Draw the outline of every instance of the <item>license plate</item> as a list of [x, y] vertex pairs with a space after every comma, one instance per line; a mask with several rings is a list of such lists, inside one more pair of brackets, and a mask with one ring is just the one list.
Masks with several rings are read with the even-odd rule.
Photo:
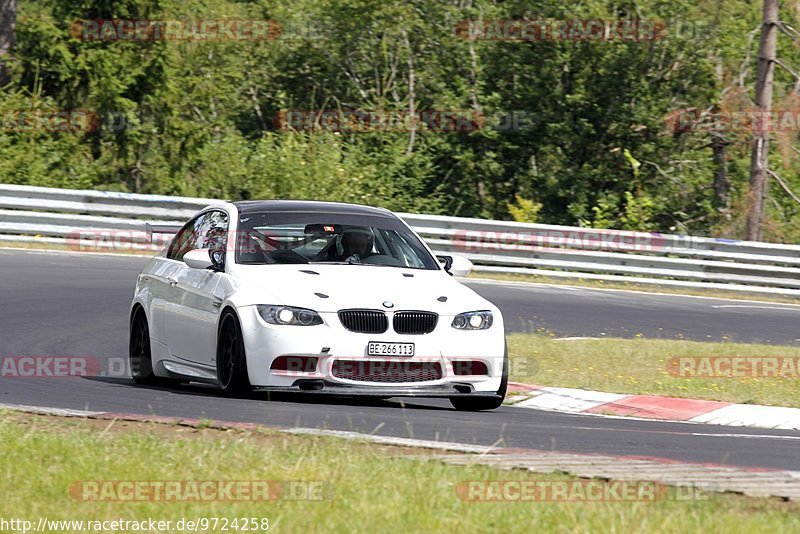
[[414, 343], [402, 343], [380, 342], [368, 342], [368, 355], [373, 356], [414, 356]]

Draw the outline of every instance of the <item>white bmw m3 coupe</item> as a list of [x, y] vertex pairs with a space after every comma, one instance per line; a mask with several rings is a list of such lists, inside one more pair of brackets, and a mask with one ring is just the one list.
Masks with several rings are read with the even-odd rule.
[[195, 381], [214, 384], [226, 395], [241, 396], [252, 390], [309, 392], [386, 398], [402, 396], [444, 397], [460, 410], [494, 409], [502, 404], [507, 388], [508, 363], [502, 315], [495, 306], [452, 277], [466, 274], [472, 266], [466, 258], [435, 255], [407, 224], [388, 210], [340, 203], [297, 201], [249, 201], [209, 205], [178, 230], [170, 245], [150, 261], [139, 276], [131, 306], [129, 352], [131, 372], [136, 383]]

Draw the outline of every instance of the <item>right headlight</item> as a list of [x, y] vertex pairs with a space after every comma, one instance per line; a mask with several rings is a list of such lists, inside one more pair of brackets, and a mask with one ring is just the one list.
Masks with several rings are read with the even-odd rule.
[[257, 309], [259, 314], [265, 322], [278, 325], [292, 325], [307, 326], [318, 325], [323, 323], [322, 319], [316, 311], [308, 309], [289, 306], [265, 305], [257, 305]]
[[491, 311], [487, 310], [475, 311], [462, 313], [455, 316], [451, 324], [453, 328], [461, 330], [482, 330], [490, 328], [493, 322], [493, 315]]

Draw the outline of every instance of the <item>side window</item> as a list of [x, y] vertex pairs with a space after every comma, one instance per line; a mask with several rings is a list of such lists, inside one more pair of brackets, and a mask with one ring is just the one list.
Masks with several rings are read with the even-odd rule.
[[227, 214], [219, 211], [211, 211], [203, 214], [191, 221], [180, 230], [173, 240], [167, 254], [167, 258], [182, 261], [185, 254], [193, 249], [206, 248], [218, 250], [225, 250], [228, 225]]
[[198, 220], [196, 248], [219, 250], [225, 251], [227, 246], [228, 224], [228, 218], [226, 213], [218, 211], [208, 212]]
[[167, 254], [167, 258], [182, 261], [184, 254], [192, 249], [191, 244], [195, 242], [195, 237], [194, 233], [196, 224], [202, 216], [192, 220], [183, 227], [176, 235], [171, 243]]

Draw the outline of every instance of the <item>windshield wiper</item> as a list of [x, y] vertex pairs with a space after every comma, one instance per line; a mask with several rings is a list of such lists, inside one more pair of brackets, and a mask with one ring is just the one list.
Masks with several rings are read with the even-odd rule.
[[358, 262], [336, 261], [319, 261], [315, 262], [309, 262], [309, 264], [326, 265], [358, 265], [376, 267], [382, 267], [405, 268], [414, 268], [412, 267], [398, 266], [394, 265], [371, 263], [362, 261]]

